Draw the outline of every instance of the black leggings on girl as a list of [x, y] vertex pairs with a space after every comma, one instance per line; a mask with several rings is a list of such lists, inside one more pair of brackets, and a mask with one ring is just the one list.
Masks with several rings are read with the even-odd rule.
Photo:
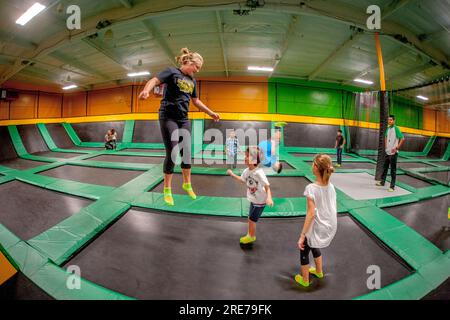
[[314, 258], [315, 260], [321, 256], [321, 252], [320, 249], [314, 248], [312, 248], [308, 245], [307, 238], [305, 238], [304, 245], [304, 251], [300, 250], [300, 262], [302, 266], [311, 264], [309, 262], [309, 254], [311, 250]]
[[160, 119], [159, 122], [162, 136], [166, 151], [166, 157], [164, 163], [164, 174], [173, 174], [176, 158], [176, 154], [172, 155], [173, 151], [177, 147], [182, 158], [181, 169], [191, 169], [191, 125], [189, 120], [164, 120]]

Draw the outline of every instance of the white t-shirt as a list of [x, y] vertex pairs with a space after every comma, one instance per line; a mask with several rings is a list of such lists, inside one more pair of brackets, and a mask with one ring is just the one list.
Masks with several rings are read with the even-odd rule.
[[329, 246], [337, 231], [337, 215], [336, 192], [334, 187], [330, 182], [328, 186], [320, 186], [314, 183], [308, 185], [305, 189], [304, 195], [314, 201], [316, 210], [316, 214], [312, 224], [309, 230], [306, 234], [308, 245], [312, 248], [324, 248]]
[[264, 187], [266, 186], [270, 186], [269, 182], [262, 168], [258, 168], [251, 170], [248, 168], [244, 170], [241, 176], [241, 180], [246, 183], [247, 187], [247, 198], [251, 203], [256, 204], [266, 204], [267, 194]]

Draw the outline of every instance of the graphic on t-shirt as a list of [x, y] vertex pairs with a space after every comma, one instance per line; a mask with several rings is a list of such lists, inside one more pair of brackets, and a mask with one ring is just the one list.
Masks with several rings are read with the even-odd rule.
[[247, 188], [248, 188], [250, 193], [253, 194], [255, 194], [258, 189], [258, 182], [254, 178], [249, 176], [247, 179]]
[[192, 94], [194, 90], [194, 84], [193, 82], [186, 79], [177, 79], [177, 85], [180, 90], [181, 91], [188, 94]]

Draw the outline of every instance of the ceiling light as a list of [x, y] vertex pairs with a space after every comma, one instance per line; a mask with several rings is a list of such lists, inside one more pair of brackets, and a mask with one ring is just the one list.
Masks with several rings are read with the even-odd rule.
[[65, 90], [69, 90], [74, 89], [78, 87], [77, 85], [71, 85], [64, 87], [61, 89]]
[[146, 71], [142, 72], [130, 73], [129, 72], [128, 77], [134, 77], [145, 76], [150, 75], [150, 72]]
[[274, 70], [274, 68], [268, 67], [249, 66], [248, 69], [250, 71], [256, 71], [273, 72]]
[[373, 82], [368, 80], [360, 79], [356, 78], [358, 79], [354, 79], [354, 83], [355, 82], [366, 84], [371, 85], [373, 84]]
[[418, 96], [417, 97], [417, 98], [423, 100], [423, 101], [427, 101], [430, 99], [428, 98], [420, 95]]
[[16, 22], [16, 24], [19, 24], [23, 26], [26, 24], [37, 15], [46, 8], [45, 6], [40, 4], [41, 3], [36, 3], [26, 11]]

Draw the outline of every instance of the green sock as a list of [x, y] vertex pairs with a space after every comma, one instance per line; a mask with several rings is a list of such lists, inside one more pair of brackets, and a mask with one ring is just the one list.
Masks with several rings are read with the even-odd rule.
[[171, 188], [167, 187], [164, 187], [163, 196], [164, 194], [164, 201], [168, 204], [173, 206], [174, 204], [173, 198], [172, 196], [172, 192]]
[[191, 183], [183, 183], [183, 187], [182, 185], [183, 190], [185, 190], [191, 198], [195, 200], [196, 199], [196, 195], [193, 190], [192, 187]]

